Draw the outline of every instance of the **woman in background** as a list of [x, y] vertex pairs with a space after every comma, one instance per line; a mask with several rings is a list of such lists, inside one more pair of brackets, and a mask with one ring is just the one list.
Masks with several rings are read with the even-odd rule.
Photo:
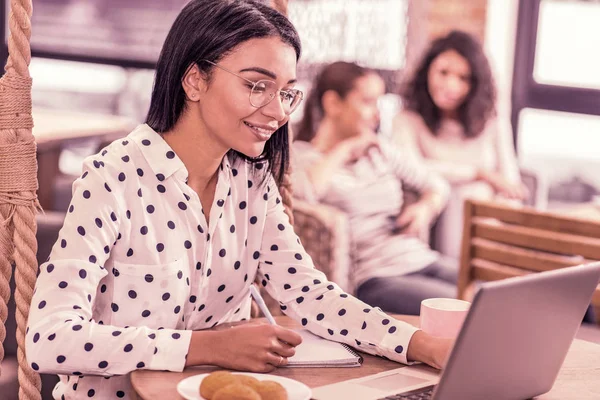
[[[352, 63], [337, 62], [325, 67], [316, 79], [309, 97], [293, 148], [294, 172], [294, 193], [311, 203], [319, 202], [334, 206], [348, 214], [352, 245], [355, 250], [352, 280], [358, 298], [373, 306], [377, 306], [387, 311], [408, 314], [418, 314], [421, 300], [432, 297], [456, 297], [456, 268], [443, 262], [437, 253], [417, 236], [428, 230], [431, 222], [444, 207], [449, 187], [443, 179], [410, 162], [401, 151], [375, 134], [379, 121], [377, 101], [385, 89], [383, 80], [375, 73]], [[403, 192], [406, 186], [422, 193], [417, 202], [403, 207]]]
[[479, 43], [469, 34], [459, 31], [452, 31], [448, 35], [433, 42], [402, 93], [404, 109], [394, 120], [394, 141], [402, 147], [422, 165], [443, 176], [451, 185], [451, 195], [446, 209], [439, 218], [435, 234], [435, 248], [444, 254], [458, 259], [460, 251], [464, 199], [490, 200], [498, 196], [509, 199], [523, 200], [527, 193], [521, 182], [510, 128], [507, 123], [496, 118], [496, 92], [489, 64]]

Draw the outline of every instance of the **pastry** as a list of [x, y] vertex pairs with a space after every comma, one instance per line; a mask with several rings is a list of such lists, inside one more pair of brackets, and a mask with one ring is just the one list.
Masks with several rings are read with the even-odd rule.
[[237, 382], [236, 376], [227, 371], [216, 371], [211, 373], [206, 377], [202, 381], [200, 388], [200, 394], [204, 399], [211, 400], [216, 392], [221, 389], [233, 383]]
[[286, 389], [282, 385], [278, 383], [273, 381], [265, 380], [266, 381], [261, 381], [258, 387], [258, 392], [262, 400], [287, 400], [288, 398]]
[[255, 391], [250, 387], [242, 384], [238, 382], [239, 383], [234, 383], [227, 386], [218, 390], [213, 396], [211, 400], [261, 400], [261, 396]]

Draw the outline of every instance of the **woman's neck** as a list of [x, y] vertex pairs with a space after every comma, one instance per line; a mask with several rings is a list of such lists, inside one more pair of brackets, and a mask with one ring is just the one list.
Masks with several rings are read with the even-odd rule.
[[441, 119], [444, 120], [452, 120], [457, 121], [459, 120], [458, 111], [459, 110], [454, 110], [448, 111], [444, 110], [442, 111], [441, 112]]
[[334, 122], [327, 118], [324, 118], [319, 125], [314, 138], [312, 139], [311, 143], [319, 152], [326, 153], [330, 151], [334, 148], [346, 138], [341, 131]]
[[223, 158], [229, 149], [225, 148], [221, 143], [208, 132], [196, 118], [192, 118], [189, 114], [184, 112], [174, 127], [163, 135], [164, 139], [175, 152], [182, 161], [188, 172], [188, 185], [192, 186], [201, 191], [208, 187], [210, 182], [217, 176], [217, 172]]

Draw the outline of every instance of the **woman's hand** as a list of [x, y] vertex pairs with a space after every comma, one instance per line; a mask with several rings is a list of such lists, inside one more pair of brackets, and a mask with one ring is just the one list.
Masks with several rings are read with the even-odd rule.
[[454, 344], [454, 340], [432, 336], [420, 330], [415, 332], [409, 343], [407, 357], [409, 361], [418, 361], [423, 362], [437, 369], [442, 369], [445, 367], [452, 348]]
[[501, 174], [492, 171], [480, 170], [478, 173], [478, 178], [490, 184], [496, 193], [509, 199], [524, 200], [528, 194], [527, 188], [521, 183], [514, 184], [505, 179]]
[[[211, 335], [210, 341], [204, 340], [195, 343], [193, 335], [188, 356], [188, 363], [194, 365], [189, 359], [189, 355], [193, 353], [195, 346], [208, 346], [208, 355], [203, 361], [207, 364], [215, 365], [225, 368], [237, 370], [263, 373], [270, 372], [279, 367], [287, 364], [287, 358], [295, 354], [295, 347], [302, 342], [301, 336], [294, 331], [279, 326], [262, 323], [263, 324], [244, 324], [221, 330], [209, 332], [193, 332]], [[197, 350], [205, 354], [207, 348]]]
[[369, 151], [379, 151], [379, 142], [376, 135], [372, 131], [364, 134], [344, 140], [328, 151], [324, 157], [307, 168], [307, 174], [312, 185], [315, 194], [317, 198], [323, 195], [329, 187], [336, 172], [347, 164], [354, 162], [366, 155], [368, 156]]
[[408, 205], [398, 217], [395, 222], [395, 228], [394, 233], [399, 233], [421, 237], [429, 228], [433, 217], [435, 213], [428, 202], [419, 201], [419, 202]]
[[352, 163], [355, 162], [367, 154], [372, 149], [379, 150], [379, 141], [377, 135], [371, 132], [368, 132], [357, 136], [346, 139], [337, 146], [334, 151], [337, 158], [344, 164]]

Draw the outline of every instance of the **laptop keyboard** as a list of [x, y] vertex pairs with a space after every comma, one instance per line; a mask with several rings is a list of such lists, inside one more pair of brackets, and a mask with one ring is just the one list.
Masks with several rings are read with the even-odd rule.
[[435, 386], [433, 385], [414, 390], [409, 392], [406, 392], [388, 396], [378, 400], [431, 400]]

